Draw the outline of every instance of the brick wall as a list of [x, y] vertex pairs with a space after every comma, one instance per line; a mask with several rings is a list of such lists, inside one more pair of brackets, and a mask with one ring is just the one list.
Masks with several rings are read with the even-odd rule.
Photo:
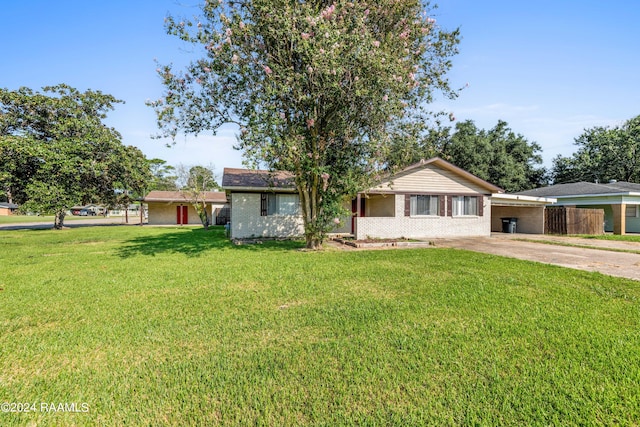
[[398, 193], [395, 197], [395, 217], [364, 217], [356, 218], [356, 239], [375, 238], [428, 238], [474, 236], [490, 236], [491, 224], [491, 210], [490, 197], [484, 196], [483, 201], [483, 216], [464, 216], [452, 217], [448, 216], [420, 217], [404, 216], [404, 195]]
[[304, 235], [303, 220], [301, 216], [279, 215], [260, 216], [261, 204], [260, 197], [260, 193], [231, 193], [231, 238], [238, 238], [265, 237], [296, 237]]

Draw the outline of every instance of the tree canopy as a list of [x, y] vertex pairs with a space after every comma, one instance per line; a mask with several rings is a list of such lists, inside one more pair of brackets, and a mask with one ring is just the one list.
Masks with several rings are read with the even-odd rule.
[[551, 176], [554, 183], [565, 183], [582, 181], [597, 182], [606, 182], [613, 180], [640, 183], [640, 115], [617, 127], [596, 127], [584, 130], [586, 131], [574, 140], [578, 150], [570, 157], [558, 156], [554, 158]]
[[520, 191], [537, 187], [545, 183], [546, 169], [542, 166], [541, 148], [537, 143], [528, 141], [525, 137], [512, 131], [506, 122], [501, 120], [490, 130], [479, 129], [472, 120], [455, 123], [455, 127], [441, 127], [430, 129], [421, 140], [398, 140], [394, 142], [395, 149], [390, 159], [391, 164], [401, 167], [414, 163], [423, 158], [438, 156], [473, 174], [510, 192]]
[[385, 168], [391, 141], [398, 135], [408, 134], [417, 123], [426, 123], [428, 112], [426, 106], [438, 93], [448, 97], [456, 96], [446, 77], [459, 41], [459, 32], [442, 30], [430, 15], [432, 8], [418, 0], [335, 1], [247, 0], [235, 1], [207, 0], [202, 8], [202, 15], [192, 20], [168, 17], [166, 23], [168, 32], [200, 48], [202, 57], [190, 63], [185, 70], [176, 72], [169, 64], [157, 68], [166, 89], [161, 99], [150, 103], [155, 108], [162, 134], [174, 137], [180, 131], [196, 134], [215, 130], [225, 123], [236, 123], [239, 127], [238, 144], [249, 164], [293, 172], [301, 204], [308, 248], [316, 248], [342, 212], [346, 196], [352, 196], [372, 183]]
[[170, 191], [178, 190], [176, 182], [178, 178], [176, 174], [176, 168], [167, 164], [166, 160], [155, 158], [148, 160], [149, 164], [151, 176], [151, 180], [148, 187], [148, 190]]
[[149, 178], [148, 163], [140, 150], [134, 147], [122, 145], [120, 133], [102, 123], [115, 104], [121, 101], [99, 91], [88, 90], [81, 92], [65, 84], [44, 87], [42, 94], [25, 87], [17, 90], [0, 89], [0, 187], [11, 200], [21, 205], [22, 210], [56, 215], [55, 228], [62, 228], [66, 210], [75, 204], [102, 203], [110, 207], [129, 203], [134, 193], [140, 194], [144, 189]]

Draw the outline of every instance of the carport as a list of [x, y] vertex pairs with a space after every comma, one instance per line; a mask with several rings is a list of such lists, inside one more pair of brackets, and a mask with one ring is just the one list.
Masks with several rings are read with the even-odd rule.
[[499, 232], [503, 231], [503, 222], [508, 220], [511, 224], [515, 223], [514, 229], [516, 233], [535, 234], [544, 234], [545, 226], [545, 218], [544, 213], [546, 206], [555, 203], [557, 199], [551, 198], [499, 193], [494, 193], [491, 198], [491, 232]]

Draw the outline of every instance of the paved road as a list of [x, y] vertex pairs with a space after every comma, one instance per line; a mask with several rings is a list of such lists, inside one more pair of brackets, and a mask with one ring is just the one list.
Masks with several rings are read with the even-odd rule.
[[[640, 281], [640, 254], [619, 252], [613, 250], [634, 250], [640, 252], [640, 243], [607, 241], [555, 236], [511, 234], [495, 234], [490, 237], [447, 239], [437, 239], [435, 243], [437, 247], [450, 247], [551, 264], [588, 271], [597, 271], [604, 274], [632, 279]], [[553, 245], [548, 243], [560, 243], [594, 247], [588, 248]], [[525, 242], [519, 239], [528, 239]]]
[[[124, 217], [110, 217], [106, 218], [100, 217], [91, 217], [93, 218], [65, 220], [64, 226], [70, 228], [101, 225], [126, 225]], [[53, 222], [32, 222], [28, 223], [0, 224], [0, 230], [36, 229], [48, 229], [53, 228]], [[139, 218], [135, 217], [135, 218], [130, 217], [128, 225], [135, 225], [139, 224]]]

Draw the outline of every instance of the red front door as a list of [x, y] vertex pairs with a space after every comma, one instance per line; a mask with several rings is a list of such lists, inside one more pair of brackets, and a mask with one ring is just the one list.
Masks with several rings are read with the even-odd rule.
[[180, 225], [184, 225], [188, 224], [188, 206], [177, 206], [177, 224]]

